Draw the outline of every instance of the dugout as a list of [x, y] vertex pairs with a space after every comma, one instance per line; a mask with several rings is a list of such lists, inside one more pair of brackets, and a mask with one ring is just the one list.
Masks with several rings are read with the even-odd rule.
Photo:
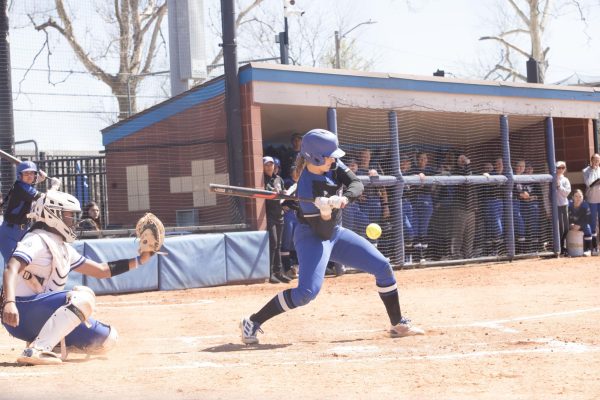
[[[484, 248], [490, 236], [502, 242], [500, 255], [511, 257], [521, 254], [555, 250], [553, 227], [551, 182], [556, 159], [565, 160], [569, 167], [568, 176], [573, 184], [581, 183], [580, 172], [597, 145], [595, 126], [600, 95], [595, 88], [469, 80], [336, 70], [268, 64], [247, 64], [240, 69], [244, 180], [246, 186], [262, 188], [262, 154], [268, 144], [276, 148], [288, 145], [292, 134], [321, 126], [337, 132], [349, 158], [359, 158], [361, 150], [367, 147], [380, 173], [397, 177], [402, 184], [389, 190], [392, 215], [381, 219], [387, 233], [378, 245], [398, 264], [405, 264], [405, 230], [401, 229], [403, 213], [400, 198], [410, 199], [418, 183], [398, 172], [401, 157], [416, 161], [417, 152], [428, 152], [431, 167], [438, 172], [459, 153], [465, 153], [471, 161], [472, 178], [458, 178], [449, 171], [441, 172], [424, 183], [436, 195], [426, 235], [432, 255], [427, 261], [446, 261], [457, 256], [455, 250], [464, 236], [473, 237], [474, 249], [460, 254], [463, 259], [499, 255]], [[262, 201], [240, 201], [206, 192], [207, 183], [228, 183], [228, 154], [226, 132], [224, 80], [221, 76], [102, 130], [106, 152], [108, 206], [111, 220], [129, 226], [145, 211], [152, 210], [169, 226], [243, 224], [249, 231], [265, 229], [264, 205]], [[535, 185], [539, 201], [534, 211], [527, 210], [517, 219], [514, 209], [521, 205], [514, 197], [516, 185]], [[506, 169], [496, 178], [482, 180], [484, 169], [501, 158]], [[482, 220], [495, 213], [502, 228], [498, 238]], [[490, 198], [499, 199], [503, 207], [482, 212], [484, 201]], [[523, 238], [537, 240], [536, 248], [519, 249], [518, 242]], [[513, 171], [520, 160], [534, 170], [528, 174], [518, 174]], [[464, 223], [471, 227], [458, 234], [455, 225]], [[443, 242], [450, 241], [450, 249]]]

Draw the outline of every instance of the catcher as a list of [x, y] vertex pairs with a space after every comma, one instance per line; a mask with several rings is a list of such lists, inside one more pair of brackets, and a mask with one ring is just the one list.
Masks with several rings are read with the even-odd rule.
[[74, 271], [97, 278], [107, 278], [127, 272], [147, 262], [161, 246], [164, 240], [164, 229], [161, 222], [151, 214], [145, 215], [138, 224], [136, 232], [140, 238], [139, 257], [99, 263], [81, 256], [70, 244], [77, 238], [74, 230], [76, 213], [81, 212], [79, 201], [67, 193], [56, 191], [49, 191], [38, 198], [34, 203], [29, 217], [35, 222], [30, 230], [18, 244], [4, 271], [4, 286], [2, 292], [2, 323], [11, 335], [27, 342], [27, 346], [16, 361], [21, 364], [42, 365], [62, 363], [67, 356], [67, 351], [95, 354], [105, 353], [116, 345], [118, 338], [116, 329], [91, 317], [95, 307], [95, 296], [92, 290], [84, 286], [76, 286], [70, 291], [64, 290], [69, 272]]

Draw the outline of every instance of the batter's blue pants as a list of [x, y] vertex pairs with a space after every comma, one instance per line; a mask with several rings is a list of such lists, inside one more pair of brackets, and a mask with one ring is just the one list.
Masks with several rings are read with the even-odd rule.
[[299, 224], [296, 229], [294, 237], [294, 242], [299, 262], [299, 277], [298, 286], [291, 290], [291, 298], [294, 306], [305, 305], [316, 297], [323, 284], [327, 264], [329, 260], [373, 274], [378, 287], [388, 287], [397, 283], [388, 259], [381, 254], [373, 244], [351, 230], [338, 226], [335, 229], [332, 239], [324, 240], [315, 235], [309, 226], [305, 224]]
[[[4, 324], [3, 325], [12, 336], [27, 342], [33, 342], [46, 322], [58, 308], [66, 304], [67, 302], [66, 298], [68, 291], [58, 291], [26, 297], [16, 297], [16, 305], [19, 312], [19, 318], [20, 322], [18, 326], [14, 327]], [[83, 322], [79, 325], [65, 338], [65, 342], [68, 347], [71, 346], [84, 350], [97, 348], [102, 346], [108, 336], [110, 331], [110, 327], [89, 317], [90, 329]]]

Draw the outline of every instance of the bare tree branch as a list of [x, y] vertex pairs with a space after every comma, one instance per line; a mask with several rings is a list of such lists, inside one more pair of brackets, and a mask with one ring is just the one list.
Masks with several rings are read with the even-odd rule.
[[509, 35], [522, 33], [523, 34], [530, 34], [530, 32], [529, 30], [518, 28], [520, 29], [515, 29], [503, 32], [497, 36], [502, 37], [507, 36]]
[[[244, 9], [240, 10], [236, 18], [235, 24], [236, 30], [243, 22], [245, 17], [249, 13], [254, 9], [262, 4], [265, 0], [255, 0]], [[222, 60], [223, 56], [223, 49], [221, 48], [217, 54], [213, 59], [209, 65], [213, 65], [217, 64]]]
[[[56, 31], [61, 37], [65, 39], [74, 52], [75, 56], [92, 75], [110, 87], [119, 106], [120, 118], [124, 118], [136, 110], [136, 100], [135, 96], [138, 85], [145, 77], [139, 75], [140, 71], [145, 74], [150, 72], [154, 61], [157, 55], [158, 42], [161, 35], [160, 31], [167, 9], [166, 1], [149, 0], [142, 2], [138, 0], [114, 0], [105, 13], [98, 11], [106, 23], [116, 27], [116, 33], [111, 32], [109, 40], [104, 42], [105, 46], [99, 49], [85, 48], [85, 43], [75, 35], [74, 24], [66, 9], [64, 0], [54, 0], [56, 16], [60, 22], [56, 22], [50, 10], [44, 18], [45, 22], [37, 24], [31, 16], [31, 22], [36, 30], [43, 31], [47, 36], [50, 30]], [[118, 52], [118, 70], [112, 73], [97, 64], [95, 60], [104, 60], [112, 52]], [[46, 47], [49, 63], [51, 52], [48, 45]]]
[[146, 60], [143, 68], [141, 72], [146, 73], [150, 72], [151, 65], [156, 55], [156, 45], [159, 35], [161, 31], [160, 27], [163, 19], [166, 14], [167, 8], [166, 9], [166, 3], [160, 7], [155, 15], [156, 17], [153, 31], [149, 46], [148, 47], [148, 52], [146, 56]]
[[526, 26], [529, 26], [530, 25], [530, 21], [528, 17], [527, 16], [514, 1], [515, 0], [507, 0], [511, 5], [517, 13], [517, 14], [522, 21], [524, 22]]
[[483, 36], [485, 37], [480, 37], [479, 40], [493, 40], [497, 41], [506, 46], [509, 47], [518, 52], [526, 57], [530, 57], [530, 54], [521, 49], [517, 46], [507, 41], [501, 37], [495, 36]]

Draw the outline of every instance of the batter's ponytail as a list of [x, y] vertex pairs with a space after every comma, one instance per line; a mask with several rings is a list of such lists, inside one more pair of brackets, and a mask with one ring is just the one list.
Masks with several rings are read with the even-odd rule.
[[296, 173], [298, 177], [299, 176], [305, 168], [306, 166], [306, 161], [299, 153], [298, 155], [295, 162]]

